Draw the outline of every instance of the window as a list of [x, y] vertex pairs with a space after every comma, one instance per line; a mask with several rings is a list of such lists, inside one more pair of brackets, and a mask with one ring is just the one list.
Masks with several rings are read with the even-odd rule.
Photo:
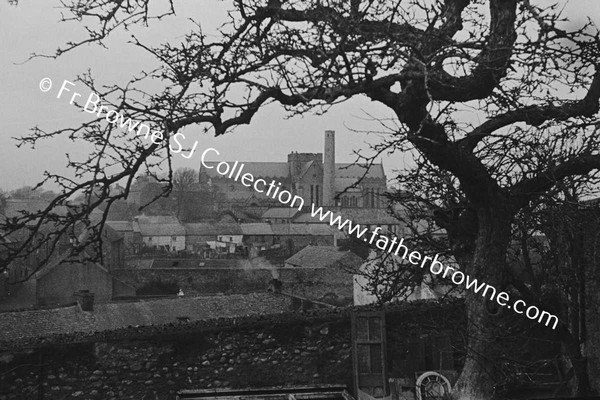
[[171, 239], [173, 241], [177, 241], [177, 237], [176, 236], [172, 236]]

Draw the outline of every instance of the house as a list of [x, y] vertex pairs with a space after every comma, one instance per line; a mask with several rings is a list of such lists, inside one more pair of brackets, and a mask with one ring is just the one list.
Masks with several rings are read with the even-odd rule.
[[244, 245], [247, 246], [251, 259], [252, 258], [258, 255], [260, 251], [269, 249], [280, 242], [275, 239], [275, 235], [270, 224], [262, 222], [264, 223], [244, 223], [239, 225], [242, 231]]
[[138, 223], [135, 221], [106, 221], [105, 226], [108, 225], [109, 226], [123, 237], [123, 241], [124, 251], [125, 255], [130, 255], [137, 254], [143, 243]]
[[185, 240], [186, 238], [186, 231], [183, 225], [179, 223], [149, 223], [138, 221], [138, 223], [142, 240], [145, 246], [160, 249], [164, 249], [168, 251], [176, 251], [185, 250], [186, 246]]
[[136, 292], [134, 287], [112, 276], [108, 270], [99, 264], [87, 261], [78, 261], [65, 258], [44, 268], [35, 274], [34, 278], [35, 286], [36, 306], [55, 306], [73, 303], [73, 293], [82, 290], [86, 290], [94, 293], [96, 303], [107, 303], [117, 297], [128, 296], [135, 296]]
[[243, 234], [239, 224], [235, 223], [223, 223], [188, 223], [184, 224], [185, 234], [186, 250], [196, 253], [202, 254], [206, 248], [208, 242], [214, 242], [219, 241], [219, 236], [228, 242], [235, 237], [238, 242], [240, 239]]
[[10, 286], [10, 296], [6, 297], [0, 301], [0, 310], [5, 311], [43, 306], [63, 306], [73, 303], [73, 293], [80, 290], [87, 290], [95, 293], [97, 302], [102, 303], [110, 302], [117, 297], [126, 296], [135, 296], [136, 292], [134, 287], [114, 277], [109, 270], [97, 263], [70, 258], [67, 252], [44, 267], [40, 271], [30, 270], [31, 276], [26, 281], [21, 278]]
[[297, 297], [320, 301], [336, 305], [343, 305], [352, 304], [353, 298], [353, 273], [362, 265], [363, 261], [360, 257], [349, 251], [342, 251], [334, 246], [307, 246], [291, 257], [285, 260], [284, 267], [277, 269], [278, 279], [281, 283], [281, 291]]

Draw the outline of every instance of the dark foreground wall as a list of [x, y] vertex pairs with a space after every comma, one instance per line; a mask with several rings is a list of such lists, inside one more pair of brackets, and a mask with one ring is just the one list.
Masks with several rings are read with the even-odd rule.
[[[227, 387], [236, 388], [319, 383], [337, 383], [352, 386], [351, 340], [349, 311], [334, 311], [323, 310], [307, 313], [243, 319], [222, 319], [210, 323], [186, 324], [172, 326], [131, 328], [108, 334], [62, 336], [46, 342], [22, 343], [18, 345], [21, 349], [14, 349], [15, 343], [0, 344], [0, 390], [0, 400], [11, 399], [175, 399], [175, 392], [182, 389]], [[451, 326], [461, 327], [462, 308], [456, 305], [444, 308], [427, 304], [393, 309], [388, 312], [388, 354], [395, 354], [406, 344], [406, 338], [421, 335], [428, 329], [435, 333]], [[455, 332], [457, 344], [462, 332]], [[418, 326], [431, 326], [425, 329]]]

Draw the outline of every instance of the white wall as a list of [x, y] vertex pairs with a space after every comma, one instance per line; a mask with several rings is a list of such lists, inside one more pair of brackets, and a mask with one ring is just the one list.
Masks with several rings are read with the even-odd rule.
[[185, 250], [185, 236], [144, 236], [143, 241], [147, 246], [151, 247], [156, 246], [160, 247], [161, 246], [170, 246], [171, 250]]

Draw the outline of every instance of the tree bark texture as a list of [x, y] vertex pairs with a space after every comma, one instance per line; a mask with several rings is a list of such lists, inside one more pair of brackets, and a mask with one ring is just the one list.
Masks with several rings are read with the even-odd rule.
[[[502, 336], [499, 314], [489, 310], [486, 299], [481, 293], [476, 294], [471, 291], [466, 292], [466, 305], [468, 325], [468, 345], [464, 367], [458, 380], [453, 390], [453, 400], [484, 400], [493, 398], [498, 374], [497, 354], [498, 348], [498, 337]], [[510, 238], [510, 231], [513, 215], [506, 207], [507, 202], [499, 197], [494, 196], [490, 205], [478, 207], [477, 211], [479, 226], [473, 262], [466, 273], [473, 279], [477, 279], [495, 287], [499, 292], [503, 286], [506, 266], [505, 260]]]

